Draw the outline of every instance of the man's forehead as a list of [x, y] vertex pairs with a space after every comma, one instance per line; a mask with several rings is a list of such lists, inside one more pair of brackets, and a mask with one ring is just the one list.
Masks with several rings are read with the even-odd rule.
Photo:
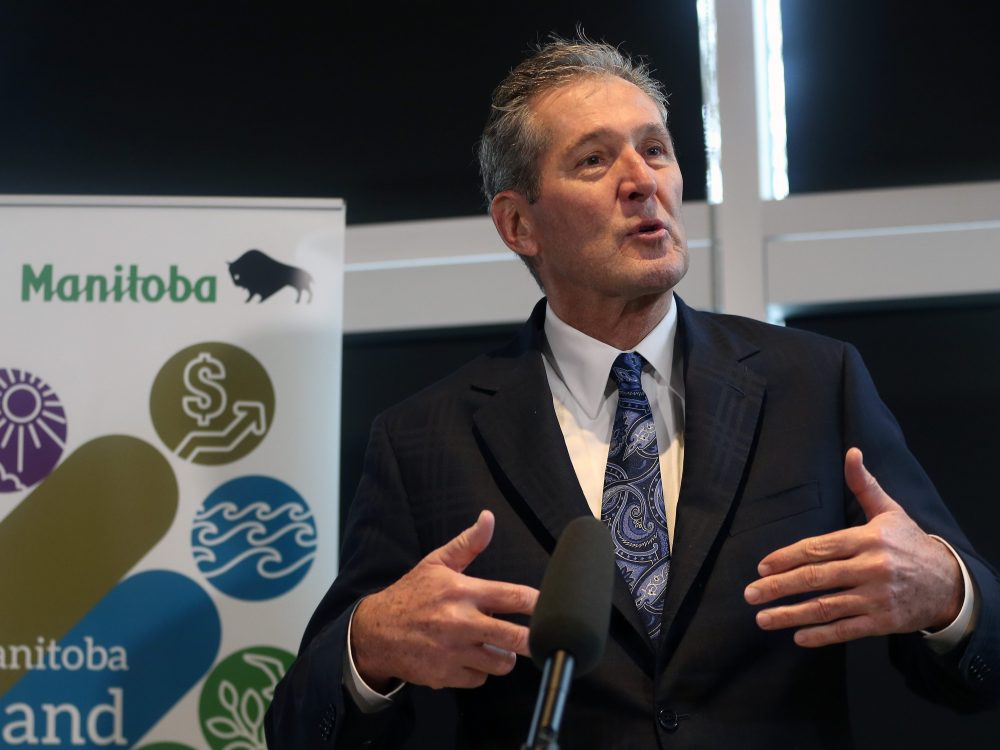
[[582, 75], [541, 91], [529, 101], [530, 108], [538, 114], [568, 106], [583, 112], [604, 110], [612, 101], [618, 106], [628, 106], [645, 109], [661, 117], [664, 113], [657, 102], [638, 86], [631, 82], [619, 77], [604, 74], [600, 75]]
[[575, 142], [610, 134], [615, 130], [627, 125], [629, 130], [660, 134], [669, 137], [663, 112], [657, 102], [636, 85], [624, 79], [608, 75], [578, 77], [540, 93], [530, 102], [533, 118], [542, 129], [548, 142], [554, 137]]

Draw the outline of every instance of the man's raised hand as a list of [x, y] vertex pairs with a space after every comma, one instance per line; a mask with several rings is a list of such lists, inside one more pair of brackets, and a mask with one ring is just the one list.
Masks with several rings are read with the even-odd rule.
[[845, 480], [867, 517], [866, 524], [799, 541], [766, 556], [757, 567], [761, 578], [748, 586], [744, 596], [750, 604], [764, 604], [794, 595], [815, 594], [811, 597], [795, 604], [766, 608], [757, 613], [757, 624], [765, 630], [796, 628], [795, 643], [812, 648], [874, 635], [944, 628], [958, 615], [964, 596], [961, 570], [954, 556], [944, 544], [923, 532], [898, 504], [886, 494], [865, 467], [860, 449], [851, 448], [845, 456]]
[[434, 687], [478, 687], [491, 675], [503, 675], [513, 670], [517, 654], [528, 656], [528, 628], [495, 618], [492, 614], [532, 614], [539, 591], [523, 585], [478, 579], [463, 575], [464, 570], [491, 543], [495, 522], [492, 512], [482, 511], [475, 524], [429, 554], [394, 584], [365, 598], [356, 609], [352, 623], [351, 646], [355, 665], [366, 684], [383, 693], [397, 680]]

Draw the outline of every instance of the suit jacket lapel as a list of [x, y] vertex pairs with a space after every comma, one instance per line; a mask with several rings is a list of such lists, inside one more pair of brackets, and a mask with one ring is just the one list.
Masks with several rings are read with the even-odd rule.
[[[549, 550], [553, 549], [564, 528], [573, 518], [592, 514], [576, 477], [552, 404], [552, 398], [542, 360], [544, 307], [544, 301], [537, 306], [516, 340], [508, 347], [493, 355], [494, 359], [510, 359], [505, 367], [495, 361], [476, 378], [473, 388], [493, 394], [492, 398], [474, 414], [474, 421], [488, 452], [524, 504], [522, 511], [541, 524], [549, 536]], [[652, 646], [626, 584], [620, 575], [616, 575], [613, 605], [652, 655]], [[643, 666], [648, 668], [650, 661], [647, 657]]]
[[713, 563], [710, 558], [743, 481], [765, 394], [765, 381], [743, 362], [758, 350], [739, 336], [707, 316], [690, 309], [678, 298], [679, 312], [678, 349], [684, 356], [685, 404], [684, 463], [676, 521], [670, 576], [664, 609], [660, 660], [667, 659], [684, 631], [685, 612], [697, 604], [692, 587], [702, 568]]

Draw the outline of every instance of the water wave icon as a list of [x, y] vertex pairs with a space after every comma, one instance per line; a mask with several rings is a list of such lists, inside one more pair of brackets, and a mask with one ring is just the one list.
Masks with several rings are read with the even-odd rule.
[[255, 600], [276, 597], [292, 588], [305, 574], [316, 555], [317, 539], [315, 522], [307, 503], [288, 485], [271, 477], [251, 476], [235, 479], [221, 486], [209, 496], [193, 520], [191, 536], [193, 557], [203, 575], [219, 590], [237, 598]]

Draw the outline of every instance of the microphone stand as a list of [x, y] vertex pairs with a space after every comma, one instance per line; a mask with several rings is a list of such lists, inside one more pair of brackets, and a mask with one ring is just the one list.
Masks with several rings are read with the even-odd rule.
[[521, 750], [560, 750], [557, 740], [574, 666], [574, 658], [569, 652], [560, 649], [555, 651], [545, 662], [539, 693], [532, 722], [526, 742], [522, 745]]

